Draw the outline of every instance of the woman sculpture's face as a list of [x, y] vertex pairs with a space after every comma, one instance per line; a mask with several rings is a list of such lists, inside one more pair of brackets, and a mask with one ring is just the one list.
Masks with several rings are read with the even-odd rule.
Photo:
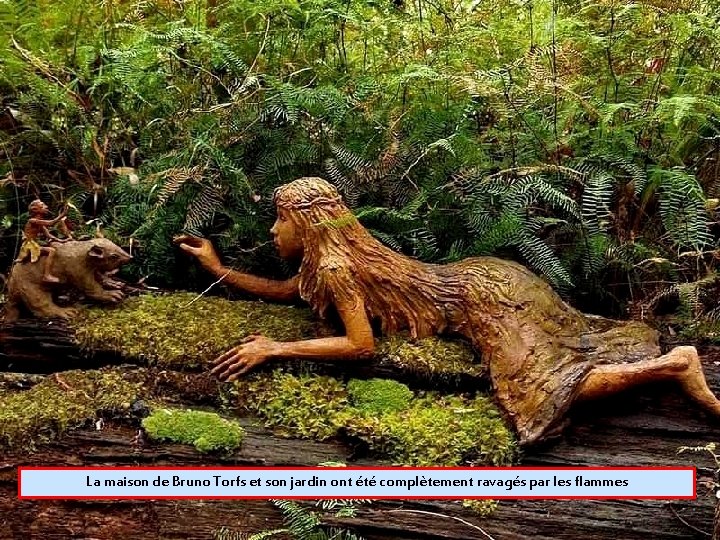
[[288, 214], [288, 210], [282, 208], [278, 208], [278, 216], [273, 226], [270, 231], [273, 236], [274, 243], [281, 257], [288, 259], [294, 259], [301, 258], [303, 254], [303, 243], [298, 228]]

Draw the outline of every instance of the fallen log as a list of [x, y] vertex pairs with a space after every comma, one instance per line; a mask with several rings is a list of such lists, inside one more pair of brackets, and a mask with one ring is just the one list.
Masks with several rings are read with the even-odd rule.
[[[503, 501], [489, 518], [481, 519], [458, 503], [433, 501], [376, 503], [360, 509], [354, 518], [327, 518], [327, 523], [354, 528], [368, 539], [452, 538], [458, 540], [484, 538], [477, 526], [496, 539], [656, 539], [660, 540], [706, 538], [712, 534], [716, 500], [708, 485], [714, 480], [716, 463], [706, 453], [678, 454], [680, 446], [700, 446], [720, 440], [719, 424], [686, 399], [670, 384], [659, 384], [579, 407], [571, 415], [572, 425], [561, 438], [524, 452], [521, 464], [544, 466], [572, 465], [587, 466], [696, 465], [698, 469], [698, 500], [686, 501]], [[0, 459], [0, 538], [113, 538], [120, 535], [135, 538], [212, 538], [223, 525], [241, 534], [281, 527], [281, 513], [267, 501], [19, 501], [16, 497], [15, 469], [19, 464], [80, 465], [143, 464], [167, 465], [210, 464], [316, 465], [320, 460], [353, 462], [359, 464], [378, 463], [360, 449], [334, 440], [319, 442], [277, 437], [245, 420], [247, 438], [238, 452], [228, 459], [199, 454], [190, 447], [170, 444], [137, 446], [137, 425], [114, 424], [110, 417], [102, 431], [82, 428], [38, 446], [35, 453], [7, 450]], [[188, 307], [202, 308], [188, 317], [208, 319], [203, 310], [218, 309], [203, 299], [187, 304], [195, 297], [187, 296], [171, 307], [173, 317], [154, 306], [130, 305], [131, 310], [91, 310], [73, 324], [26, 322], [3, 328], [0, 334], [1, 369], [43, 373], [129, 361], [138, 366], [153, 366], [146, 377], [182, 402], [215, 404], [211, 394], [217, 390], [199, 383], [198, 375], [208, 360], [245, 334], [269, 325], [268, 335], [277, 339], [296, 339], [322, 330], [301, 310], [288, 312], [286, 306], [267, 315], [276, 306], [233, 302], [245, 311], [232, 313], [218, 327], [221, 338], [198, 328], [176, 327], [171, 322]], [[367, 376], [383, 373], [402, 381], [460, 389], [482, 384], [482, 365], [461, 349], [446, 349], [441, 339], [414, 343], [387, 342], [380, 357], [361, 366]], [[712, 391], [720, 392], [720, 352], [707, 348], [701, 356]], [[23, 392], [42, 381], [23, 374], [0, 385], [0, 392]], [[146, 311], [155, 313], [170, 339], [158, 339], [158, 329], [141, 318]], [[77, 386], [70, 376], [61, 372], [58, 385]], [[130, 330], [122, 324], [125, 317], [140, 319]], [[128, 374], [142, 369], [128, 366]], [[193, 343], [191, 350], [178, 344]]]
[[[83, 310], [78, 318], [72, 321], [28, 319], [0, 326], [0, 371], [18, 371], [26, 373], [47, 373], [129, 363], [141, 366], [154, 366], [183, 371], [202, 371], [214, 359], [249, 334], [259, 332], [278, 340], [304, 339], [334, 333], [332, 328], [314, 319], [309, 309], [247, 301], [229, 301], [219, 298], [198, 297], [187, 293], [176, 293], [171, 295], [145, 296], [128, 299], [123, 306], [114, 309], [94, 308]], [[397, 378], [419, 387], [471, 390], [488, 389], [484, 367], [468, 344], [461, 341], [432, 338], [410, 341], [401, 336], [380, 340], [374, 359], [340, 364], [329, 363], [303, 363], [304, 368], [310, 366], [314, 372], [364, 378], [371, 377]]]
[[[652, 538], [662, 540], [703, 538], [711, 532], [715, 499], [705, 486], [714, 478], [714, 463], [708, 454], [677, 454], [680, 446], [699, 446], [719, 439], [719, 426], [688, 402], [670, 385], [657, 385], [643, 393], [628, 395], [579, 408], [573, 416], [573, 424], [563, 439], [525, 454], [522, 464], [544, 466], [595, 465], [694, 465], [699, 468], [698, 499], [694, 501], [504, 501], [490, 517], [481, 519], [458, 503], [435, 501], [379, 502], [360, 508], [355, 518], [328, 518], [327, 523], [355, 529], [368, 539], [385, 540], [419, 538], [442, 538], [460, 540], [484, 538], [475, 527], [480, 527], [495, 539], [639, 539]], [[159, 465], [164, 466], [203, 465], [315, 465], [324, 461], [345, 462], [362, 465], [379, 463], [357, 455], [356, 449], [332, 440], [324, 443], [277, 437], [251, 419], [240, 419], [247, 434], [241, 449], [227, 457], [204, 455], [185, 445], [138, 443], [137, 426], [108, 420], [103, 430], [79, 429], [41, 447], [34, 454], [16, 450], [7, 451], [0, 460], [0, 531], [10, 532], [7, 538], [42, 537], [51, 538], [115, 538], [124, 530], [132, 538], [212, 538], [223, 525], [241, 535], [283, 526], [278, 510], [267, 501], [19, 501], [16, 497], [16, 467], [20, 465]], [[168, 388], [183, 389], [183, 379], [163, 383]], [[710, 361], [713, 371], [711, 380], [717, 381], [717, 367]], [[75, 384], [69, 375], [62, 374], [65, 382]], [[194, 392], [177, 397], [190, 400]]]
[[[16, 498], [15, 470], [18, 465], [156, 465], [160, 466], [237, 465], [295, 466], [312, 465], [327, 461], [348, 462], [352, 450], [335, 441], [323, 442], [278, 438], [249, 419], [241, 419], [248, 436], [239, 451], [225, 457], [203, 455], [184, 445], [136, 443], [135, 428], [109, 422], [103, 430], [78, 430], [44, 447], [40, 454], [7, 453], [0, 462], [0, 530], [13, 532], [11, 539], [42, 534], [46, 538], [86, 538], [91, 530], [94, 538], [113, 538], [126, 530], [128, 537], [143, 539], [168, 538], [209, 539], [223, 526], [244, 535], [283, 526], [280, 514], [268, 501], [21, 501]], [[355, 518], [326, 518], [328, 524], [354, 529], [369, 540], [383, 540], [431, 538], [462, 540], [485, 538], [475, 527], [480, 527], [497, 540], [541, 539], [577, 539], [670, 540], [704, 538], [712, 529], [714, 499], [700, 489], [697, 501], [502, 501], [492, 515], [482, 519], [458, 502], [438, 501], [376, 502], [359, 508]], [[710, 478], [709, 460], [703, 455], [677, 456], [677, 448], [687, 442], [702, 443], [719, 435], [716, 428], [699, 439], [693, 424], [699, 425], [703, 421], [692, 411], [679, 412], [677, 425], [660, 436], [657, 429], [663, 415], [647, 409], [643, 399], [629, 398], [623, 403], [630, 420], [623, 422], [608, 412], [599, 417], [596, 411], [580, 411], [569, 434], [571, 440], [582, 440], [582, 452], [570, 453], [571, 445], [554, 445], [525, 457], [524, 464], [543, 465], [628, 465], [627, 458], [634, 464], [675, 465], [699, 464], [699, 486]], [[666, 388], [659, 388], [660, 409], [683, 404], [684, 398]], [[621, 432], [634, 437], [633, 449], [623, 454], [610, 438]], [[379, 462], [361, 458], [352, 464], [375, 465]], [[682, 430], [680, 421], [688, 421], [692, 427]]]

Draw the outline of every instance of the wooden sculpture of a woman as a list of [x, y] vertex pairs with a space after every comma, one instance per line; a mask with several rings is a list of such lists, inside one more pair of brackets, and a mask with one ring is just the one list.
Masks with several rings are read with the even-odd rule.
[[251, 336], [216, 360], [213, 372], [224, 380], [232, 380], [268, 359], [291, 358], [330, 360], [363, 358], [374, 353], [373, 327], [376, 322], [385, 335], [407, 329], [414, 339], [439, 334], [460, 334], [469, 340], [487, 363], [496, 398], [515, 427], [522, 445], [537, 442], [559, 428], [572, 402], [610, 395], [644, 382], [675, 379], [692, 399], [715, 414], [720, 414], [720, 403], [707, 385], [695, 347], [678, 347], [661, 357], [656, 332], [642, 323], [610, 321], [583, 315], [565, 303], [546, 282], [518, 263], [491, 257], [472, 258], [446, 265], [427, 264], [400, 254], [381, 244], [358, 222], [332, 185], [320, 178], [301, 178], [278, 188], [274, 195], [278, 218], [271, 230], [280, 256], [301, 261], [298, 275], [286, 281], [271, 281], [225, 268], [208, 240], [184, 236], [175, 241], [217, 277], [225, 276], [224, 282], [269, 301], [305, 300], [321, 317], [334, 310], [345, 326], [345, 336], [279, 343], [262, 336]]

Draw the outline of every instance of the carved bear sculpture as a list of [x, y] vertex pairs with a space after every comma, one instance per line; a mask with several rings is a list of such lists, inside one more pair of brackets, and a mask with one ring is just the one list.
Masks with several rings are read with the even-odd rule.
[[13, 266], [8, 281], [8, 301], [6, 305], [5, 322], [15, 322], [20, 314], [20, 309], [23, 305], [35, 316], [43, 318], [72, 318], [74, 309], [57, 306], [52, 297], [53, 292], [64, 286], [77, 290], [93, 301], [104, 303], [117, 303], [123, 299], [123, 293], [107, 281], [107, 276], [132, 259], [130, 255], [108, 239], [103, 238], [52, 244], [56, 251], [51, 271], [59, 280], [58, 284], [43, 283], [43, 264], [29, 262], [17, 263]]

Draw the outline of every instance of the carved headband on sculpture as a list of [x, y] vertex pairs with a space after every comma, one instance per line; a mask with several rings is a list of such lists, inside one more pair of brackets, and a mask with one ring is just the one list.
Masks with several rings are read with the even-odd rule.
[[343, 201], [336, 188], [324, 179], [317, 177], [302, 177], [276, 188], [273, 195], [273, 201], [278, 207], [291, 210], [306, 210], [316, 207], [332, 207], [343, 206]]
[[301, 210], [308, 209], [314, 206], [330, 206], [337, 205], [342, 203], [342, 197], [338, 196], [333, 198], [320, 196], [309, 201], [303, 202], [282, 201], [280, 198], [276, 197], [275, 204], [280, 207], [292, 210]]

